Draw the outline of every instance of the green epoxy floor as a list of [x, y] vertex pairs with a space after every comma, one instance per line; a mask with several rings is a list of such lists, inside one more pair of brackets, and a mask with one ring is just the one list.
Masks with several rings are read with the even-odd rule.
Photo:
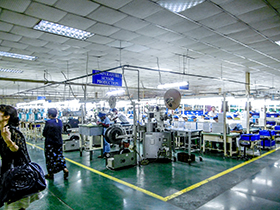
[[[203, 162], [199, 161], [198, 154], [196, 154], [196, 161], [190, 165], [182, 162], [158, 163], [150, 163], [147, 165], [131, 167], [121, 170], [114, 171], [106, 169], [105, 164], [105, 160], [97, 158], [101, 151], [95, 151], [93, 155], [93, 160], [90, 161], [89, 152], [83, 152], [82, 158], [79, 151], [65, 152], [64, 154], [67, 159], [67, 166], [70, 172], [69, 180], [64, 181], [62, 172], [56, 174], [53, 181], [48, 181], [48, 187], [43, 193], [43, 198], [31, 204], [29, 209], [48, 210], [62, 210], [66, 209], [85, 210], [96, 209], [107, 210], [122, 209], [126, 210], [137, 209], [142, 210], [185, 209], [192, 210], [201, 207], [246, 179], [256, 174], [264, 168], [280, 159], [280, 151], [278, 150], [257, 160], [198, 187], [194, 187], [189, 191], [171, 199], [170, 196], [193, 185], [209, 178], [217, 174], [244, 162], [245, 161], [232, 158], [224, 158], [222, 153], [207, 153], [203, 155]], [[46, 173], [45, 162], [43, 148], [43, 141], [28, 141], [28, 149], [32, 160], [40, 164]], [[90, 169], [94, 169], [102, 173], [98, 174]], [[123, 181], [129, 185], [120, 183], [119, 180]]]

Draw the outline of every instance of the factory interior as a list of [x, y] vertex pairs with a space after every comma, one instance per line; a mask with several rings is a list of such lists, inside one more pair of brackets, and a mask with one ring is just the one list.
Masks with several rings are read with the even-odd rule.
[[[263, 209], [280, 209], [280, 197], [278, 193], [280, 186], [280, 89], [280, 12], [280, 0], [0, 0], [0, 103], [16, 107], [20, 121], [19, 129], [24, 135], [31, 160], [38, 163], [47, 174], [44, 150], [45, 140], [42, 134], [46, 121], [48, 109], [55, 108], [62, 123], [63, 152], [70, 177], [65, 181], [62, 172], [55, 174], [53, 179], [46, 179], [47, 188], [41, 192], [41, 199], [31, 203], [27, 209], [46, 210], [166, 210]], [[106, 129], [98, 124], [102, 117], [109, 118], [110, 126]], [[108, 143], [110, 151], [104, 150]]]

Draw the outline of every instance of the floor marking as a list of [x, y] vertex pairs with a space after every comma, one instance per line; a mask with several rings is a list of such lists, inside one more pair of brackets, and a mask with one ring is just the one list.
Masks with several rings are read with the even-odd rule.
[[[107, 178], [111, 180], [119, 183], [129, 187], [136, 190], [144, 193], [148, 195], [163, 201], [165, 201], [167, 200], [163, 197], [151, 192], [136, 186], [121, 180], [94, 169], [77, 162], [72, 160], [68, 158], [65, 158], [67, 161], [72, 163], [85, 169], [102, 176]], [[38, 146], [27, 142], [28, 145], [33, 146], [39, 149], [44, 150], [43, 148], [39, 147]]]
[[[195, 189], [207, 183], [227, 174], [244, 166], [255, 161], [272, 153], [280, 149], [280, 147], [277, 148], [273, 150], [271, 150], [264, 154], [242, 163], [235, 166], [219, 173], [206, 179], [202, 181], [192, 185], [169, 196], [163, 197], [161, 196], [141, 188], [121, 180], [89, 167], [72, 160], [68, 158], [64, 158], [68, 161], [74, 164], [92, 172], [100, 175], [114, 181], [146, 194], [153, 197], [166, 202], [179, 196], [185, 193]], [[39, 149], [44, 150], [44, 149], [28, 142], [27, 143], [28, 145], [33, 146]]]
[[242, 163], [226, 170], [219, 173], [202, 181], [188, 187], [169, 196], [165, 197], [166, 202], [167, 201], [179, 196], [185, 193], [195, 189], [205, 184], [218, 178], [227, 174], [244, 166], [255, 161], [272, 153], [280, 149], [280, 147], [279, 147], [264, 154]]

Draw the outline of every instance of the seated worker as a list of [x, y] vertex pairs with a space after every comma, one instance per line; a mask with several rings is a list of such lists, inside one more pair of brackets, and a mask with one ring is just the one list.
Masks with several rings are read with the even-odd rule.
[[231, 131], [229, 132], [239, 133], [243, 133], [243, 128], [241, 124], [239, 123], [235, 123], [233, 119], [232, 121], [233, 118], [231, 117], [233, 116], [227, 115], [227, 120], [229, 121], [227, 121], [229, 125]]
[[215, 111], [215, 106], [213, 106], [212, 105], [211, 110], [208, 114], [209, 117], [213, 117], [217, 115], [218, 114], [216, 110]]
[[104, 156], [109, 156], [110, 150], [110, 145], [106, 140], [104, 136], [106, 131], [110, 124], [110, 120], [109, 119], [106, 115], [105, 113], [101, 112], [99, 112], [98, 115], [99, 118], [97, 122], [95, 123], [98, 125], [102, 125], [103, 129], [103, 133], [102, 131], [103, 137], [103, 156], [98, 156], [98, 158], [100, 158]]
[[218, 123], [218, 117], [216, 115], [213, 119], [214, 121]]
[[179, 126], [179, 121], [178, 123], [179, 119], [179, 118], [176, 114], [174, 117], [173, 115], [173, 120], [172, 125], [174, 128], [178, 128]]
[[187, 115], [182, 115], [183, 120], [186, 122], [188, 121], [188, 119]]
[[191, 121], [196, 122], [197, 122], [197, 117], [195, 116], [191, 116]]
[[121, 122], [121, 124], [129, 124], [129, 123], [125, 115], [121, 113], [120, 114], [116, 108], [113, 108], [112, 110], [115, 116], [111, 119], [112, 121], [116, 122], [117, 117]]

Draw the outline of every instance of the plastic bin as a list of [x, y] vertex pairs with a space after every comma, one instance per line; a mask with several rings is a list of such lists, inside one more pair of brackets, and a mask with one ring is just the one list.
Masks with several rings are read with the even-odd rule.
[[260, 136], [270, 136], [270, 131], [268, 130], [260, 130], [259, 133]]
[[250, 141], [260, 140], [260, 135], [256, 134], [242, 134], [241, 136], [241, 140], [252, 140]]
[[[275, 141], [273, 140], [265, 140], [265, 145], [266, 147], [270, 147], [275, 146]], [[263, 141], [261, 141], [261, 146], [263, 146]]]

